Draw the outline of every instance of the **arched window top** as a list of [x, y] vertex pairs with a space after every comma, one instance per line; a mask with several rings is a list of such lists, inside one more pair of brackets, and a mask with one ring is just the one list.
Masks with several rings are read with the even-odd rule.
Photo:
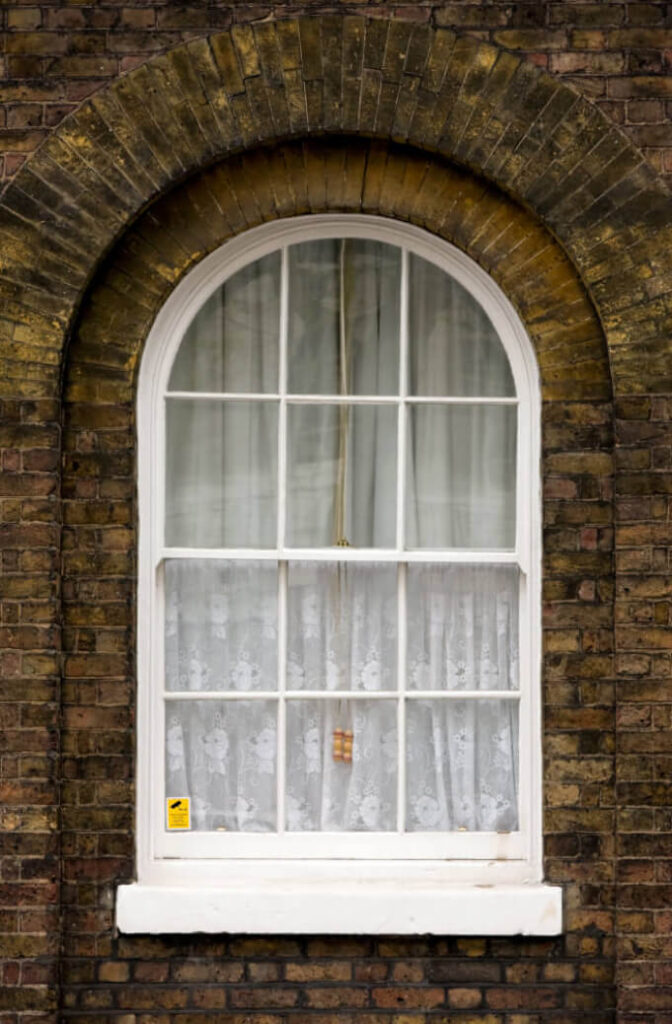
[[[453, 318], [453, 325], [465, 318], [480, 341], [470, 353], [453, 338], [452, 346], [444, 346], [446, 358], [458, 359], [458, 350], [465, 361], [450, 383], [446, 378], [448, 368], [433, 379], [431, 395], [454, 392], [455, 397], [500, 395], [535, 401], [539, 390], [538, 370], [532, 346], [517, 314], [506, 295], [479, 265], [452, 245], [419, 228], [377, 216], [330, 214], [297, 217], [264, 225], [237, 236], [201, 262], [179, 283], [160, 313], [151, 332], [140, 374], [152, 376], [151, 390], [219, 391], [223, 387], [250, 393], [272, 393], [278, 365], [268, 360], [261, 370], [236, 366], [235, 354], [230, 351], [228, 364], [220, 340], [206, 357], [197, 341], [227, 306], [231, 324], [236, 323], [240, 335], [277, 349], [279, 338], [277, 332], [283, 298], [283, 253], [294, 250], [293, 305], [287, 273], [286, 317], [294, 316], [295, 342], [299, 346], [302, 323], [302, 304], [317, 287], [322, 310], [335, 301], [338, 251], [344, 240], [351, 248], [350, 266], [365, 265], [377, 262], [379, 271], [387, 264], [388, 274], [404, 253], [408, 253], [407, 294], [409, 330], [415, 314], [417, 372], [422, 375], [422, 313], [428, 299], [444, 319], [444, 335], [448, 335], [447, 317]], [[260, 320], [254, 307], [261, 287], [264, 295], [264, 315]], [[199, 368], [188, 365], [199, 347]], [[408, 362], [408, 384], [412, 387], [413, 363]], [[401, 290], [394, 299], [400, 313]], [[317, 266], [311, 257], [317, 252], [321, 258]], [[418, 388], [425, 386], [420, 376], [416, 381]]]
[[[340, 236], [297, 241], [287, 247], [286, 263], [280, 249], [252, 260], [221, 283], [207, 299], [187, 327], [170, 374], [169, 391], [248, 393], [280, 392], [281, 346], [287, 345], [287, 392], [300, 394], [395, 395], [404, 386], [409, 396], [476, 397], [515, 396], [515, 388], [506, 352], [491, 319], [476, 297], [445, 269], [414, 251], [375, 239]], [[282, 319], [280, 308], [284, 273], [289, 300]], [[408, 316], [402, 323], [401, 306]]]
[[[517, 549], [516, 532], [527, 530], [526, 488], [516, 487], [517, 470], [525, 463], [526, 436], [520, 434], [521, 418], [533, 414], [536, 370], [528, 339], [508, 301], [489, 277], [464, 255], [417, 228], [366, 216], [303, 217], [254, 229], [215, 252], [178, 287], [156, 323], [169, 316], [155, 382], [167, 400], [165, 541], [169, 547], [253, 548], [350, 546], [360, 549]], [[227, 437], [228, 480], [218, 499], [203, 503], [204, 487], [214, 483], [222, 455], [199, 442], [197, 452], [184, 443], [189, 434], [204, 438]], [[317, 476], [332, 473], [321, 502], [304, 482], [315, 470], [305, 439], [319, 432], [323, 460]], [[231, 451], [244, 436], [255, 447], [247, 482], [247, 505], [242, 501]], [[436, 448], [438, 438], [451, 436], [454, 451], [447, 460]], [[375, 497], [361, 476], [372, 473], [377, 464]], [[361, 440], [376, 434], [376, 450], [364, 452]], [[428, 493], [443, 475], [443, 495]], [[276, 456], [271, 437], [284, 439]], [[256, 495], [250, 494], [250, 480], [257, 478]], [[416, 466], [418, 455], [436, 450]]]

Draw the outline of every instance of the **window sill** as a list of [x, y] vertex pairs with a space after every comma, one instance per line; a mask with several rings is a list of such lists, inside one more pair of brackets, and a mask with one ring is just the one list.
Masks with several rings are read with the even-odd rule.
[[246, 882], [238, 886], [197, 887], [138, 884], [124, 885], [117, 889], [116, 925], [121, 932], [153, 934], [182, 933], [319, 934], [389, 934], [524, 935], [551, 936], [562, 931], [562, 889], [542, 884], [483, 886], [453, 885], [437, 886], [400, 880], [397, 885], [392, 882], [292, 882], [270, 885]]

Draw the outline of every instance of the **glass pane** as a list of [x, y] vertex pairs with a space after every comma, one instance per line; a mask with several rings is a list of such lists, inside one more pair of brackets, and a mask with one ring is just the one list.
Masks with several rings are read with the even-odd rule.
[[397, 566], [344, 563], [290, 563], [288, 575], [287, 689], [367, 690], [396, 689], [397, 583]]
[[516, 451], [517, 411], [514, 406], [421, 405], [409, 407], [407, 458], [406, 520], [407, 545], [412, 548], [465, 548], [484, 549], [513, 548], [515, 543]]
[[166, 543], [170, 546], [201, 547], [274, 547], [276, 542], [277, 452], [278, 410], [276, 402], [232, 402], [176, 399], [166, 401], [167, 430], [166, 453]]
[[277, 564], [270, 562], [237, 562], [206, 560], [168, 560], [165, 564], [165, 660], [166, 688], [171, 691], [274, 690], [277, 686], [277, 613], [278, 577]]
[[401, 254], [398, 248], [371, 240], [349, 239], [329, 239], [306, 242], [289, 247], [288, 392], [305, 394], [397, 394], [399, 379], [399, 346]]
[[331, 546], [345, 542], [354, 547], [394, 547], [396, 528], [396, 463], [397, 409], [389, 406], [289, 405], [288, 410], [288, 451], [287, 544], [294, 547]]
[[397, 744], [396, 703], [392, 701], [345, 700], [295, 701], [287, 702], [287, 811], [286, 826], [289, 831], [393, 831], [396, 827], [397, 777]]
[[275, 252], [241, 269], [216, 290], [204, 304], [187, 328], [174, 362], [169, 382], [169, 390], [217, 392], [278, 392], [280, 304], [280, 252]]
[[488, 316], [469, 292], [437, 266], [411, 254], [409, 258], [409, 394], [428, 396], [515, 396], [515, 388], [506, 352]]
[[191, 803], [192, 830], [201, 831], [268, 832], [276, 830], [276, 771], [277, 705], [275, 701], [217, 701], [191, 700], [167, 702], [166, 710], [166, 798], [189, 796]]
[[512, 701], [480, 700], [458, 701], [450, 699], [424, 700], [407, 700], [407, 831], [516, 831], [518, 826], [518, 704]]
[[410, 564], [407, 571], [408, 638], [407, 643], [407, 689], [414, 690], [514, 690], [519, 688], [518, 614], [519, 570], [516, 566], [422, 565]]

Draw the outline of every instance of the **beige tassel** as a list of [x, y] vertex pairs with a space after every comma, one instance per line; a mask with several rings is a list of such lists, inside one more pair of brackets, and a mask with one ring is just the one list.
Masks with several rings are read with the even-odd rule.
[[334, 761], [340, 761], [344, 760], [344, 734], [342, 729], [335, 729], [333, 733], [333, 745], [332, 749]]

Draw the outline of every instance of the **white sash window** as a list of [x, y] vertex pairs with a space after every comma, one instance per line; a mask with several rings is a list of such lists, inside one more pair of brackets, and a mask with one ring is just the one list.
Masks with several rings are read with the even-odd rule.
[[[256, 229], [223, 246], [182, 281], [156, 320], [142, 363], [138, 411], [140, 494], [138, 841], [140, 881], [152, 886], [189, 885], [202, 893], [229, 893], [213, 929], [259, 931], [253, 894], [262, 893], [268, 915], [277, 886], [318, 885], [323, 905], [350, 878], [373, 888], [397, 878], [421, 888], [485, 883], [529, 886], [540, 880], [539, 571], [539, 393], [532, 349], [514, 310], [493, 282], [469, 259], [421, 230], [365, 216], [302, 217]], [[337, 908], [320, 929], [303, 916], [303, 930], [336, 930]], [[242, 889], [250, 896], [242, 918], [232, 909]], [[387, 916], [387, 930], [417, 930], [400, 919]]]

